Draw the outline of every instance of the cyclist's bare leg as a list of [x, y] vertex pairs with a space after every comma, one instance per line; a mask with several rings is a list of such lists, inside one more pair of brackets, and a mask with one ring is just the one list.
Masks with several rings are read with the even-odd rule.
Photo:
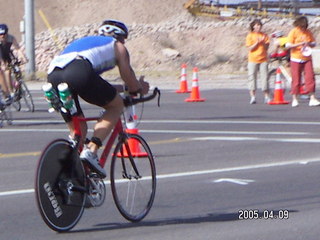
[[[107, 110], [101, 117], [96, 124], [95, 123], [93, 137], [97, 137], [98, 138], [103, 142], [109, 134], [117, 122], [122, 112], [124, 106], [123, 104], [123, 100], [118, 93], [115, 98], [109, 103], [105, 106], [103, 108]], [[99, 148], [95, 143], [91, 142], [87, 145], [91, 152], [97, 153], [98, 148]]]
[[[87, 123], [85, 121], [81, 121], [80, 124], [80, 129], [82, 134], [81, 145], [84, 143], [87, 133]], [[73, 123], [72, 122], [68, 122], [67, 125], [69, 129], [70, 133], [70, 136], [73, 138], [75, 134], [74, 132], [75, 128]], [[82, 114], [80, 115], [79, 116], [79, 117], [83, 117], [84, 119], [84, 115]]]
[[2, 90], [7, 97], [9, 94], [9, 90], [6, 79], [5, 80], [5, 75], [4, 71], [5, 72], [4, 66], [5, 65], [1, 64], [0, 69], [0, 84], [2, 88]]
[[8, 91], [11, 93], [13, 93], [13, 88], [11, 76], [11, 71], [9, 70], [5, 70], [4, 74], [5, 76], [5, 78], [7, 82]]

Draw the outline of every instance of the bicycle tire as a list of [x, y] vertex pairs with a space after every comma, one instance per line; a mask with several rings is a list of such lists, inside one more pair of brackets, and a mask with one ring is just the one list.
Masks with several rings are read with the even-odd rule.
[[[21, 98], [20, 93], [20, 89], [15, 89], [15, 91], [12, 104], [11, 104], [14, 108], [15, 110], [19, 112], [21, 109], [21, 104], [20, 100]], [[17, 76], [12, 71], [11, 75], [12, 81], [14, 78], [14, 82], [19, 82], [19, 78], [20, 78], [22, 77], [18, 77], [22, 74], [19, 74], [19, 76]]]
[[64, 232], [73, 228], [80, 219], [83, 213], [86, 197], [87, 196], [85, 191], [71, 191], [67, 194], [68, 190], [66, 186], [71, 186], [86, 189], [86, 182], [84, 169], [82, 164], [75, 149], [73, 149], [68, 141], [63, 139], [57, 139], [50, 143], [43, 152], [38, 163], [36, 174], [35, 185], [36, 201], [43, 220], [52, 230], [59, 232]]
[[20, 111], [21, 109], [21, 105], [20, 100], [14, 100], [12, 104], [11, 104], [14, 108], [16, 111]]
[[[156, 189], [156, 170], [153, 155], [147, 143], [141, 136], [134, 134], [128, 134], [127, 136], [121, 137], [115, 148], [112, 158], [110, 170], [110, 179], [113, 198], [117, 208], [123, 217], [132, 222], [136, 222], [140, 221], [149, 213], [154, 201]], [[131, 153], [132, 149], [128, 150], [130, 141], [134, 143], [139, 151], [144, 154]], [[133, 165], [130, 161], [130, 157], [133, 160], [141, 177], [137, 177], [133, 169]], [[124, 174], [124, 167], [127, 171], [127, 173], [132, 174], [129, 180]]]
[[24, 101], [25, 105], [26, 103], [27, 108], [30, 112], [34, 112], [35, 107], [34, 105], [32, 96], [27, 86], [24, 81], [20, 80], [20, 91], [21, 97]]

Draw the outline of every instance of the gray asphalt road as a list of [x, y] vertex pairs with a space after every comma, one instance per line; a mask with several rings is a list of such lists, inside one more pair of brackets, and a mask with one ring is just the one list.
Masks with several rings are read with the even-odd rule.
[[[320, 209], [319, 179], [320, 159], [320, 150], [318, 146], [320, 139], [319, 108], [307, 107], [307, 100], [303, 100], [297, 109], [287, 105], [272, 106], [261, 104], [262, 96], [257, 105], [248, 105], [247, 90], [219, 90], [201, 91], [206, 101], [202, 103], [185, 103], [184, 99], [189, 96], [167, 91], [163, 92], [161, 109], [153, 101], [145, 104], [139, 130], [149, 143], [155, 155], [157, 164], [158, 182], [156, 199], [150, 214], [140, 223], [129, 223], [122, 218], [114, 206], [109, 185], [107, 185], [108, 196], [104, 205], [99, 208], [86, 210], [78, 225], [68, 234], [58, 234], [50, 230], [43, 222], [37, 210], [33, 190], [34, 176], [37, 160], [42, 149], [53, 139], [68, 136], [62, 119], [56, 114], [47, 114], [47, 107], [39, 91], [33, 91], [36, 105], [36, 113], [21, 112], [14, 114], [13, 126], [4, 126], [0, 131], [0, 163], [0, 233], [1, 239], [121, 239], [253, 239], [316, 239], [320, 232], [317, 226]], [[84, 111], [90, 115], [96, 115], [100, 111], [85, 104]], [[138, 115], [142, 108], [137, 106]]]

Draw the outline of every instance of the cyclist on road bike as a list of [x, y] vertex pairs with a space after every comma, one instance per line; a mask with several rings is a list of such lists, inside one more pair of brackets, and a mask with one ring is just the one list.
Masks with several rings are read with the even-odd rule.
[[[129, 54], [124, 44], [128, 36], [128, 29], [124, 23], [114, 20], [105, 20], [99, 28], [99, 36], [89, 36], [78, 39], [71, 43], [64, 49], [60, 55], [55, 57], [50, 64], [48, 72], [48, 82], [52, 83], [56, 91], [58, 85], [63, 82], [67, 83], [74, 98], [77, 109], [77, 114], [84, 117], [78, 98], [78, 95], [87, 102], [101, 107], [107, 110], [101, 117], [94, 127], [94, 132], [90, 141], [80, 155], [81, 160], [86, 161], [101, 177], [106, 177], [106, 172], [99, 164], [97, 154], [98, 149], [114, 127], [122, 112], [124, 106], [122, 100], [115, 87], [110, 84], [101, 77], [100, 74], [117, 66], [121, 76], [131, 94], [147, 94], [149, 90], [149, 84], [141, 78], [137, 80], [136, 76], [130, 64], [130, 59]], [[70, 115], [62, 113], [64, 119], [68, 125], [71, 137], [74, 137], [74, 127], [71, 121]], [[81, 121], [81, 127], [85, 137], [87, 130], [87, 124]]]
[[11, 73], [9, 69], [8, 68], [8, 64], [11, 62], [12, 58], [12, 47], [16, 50], [25, 63], [26, 61], [27, 63], [27, 59], [20, 47], [16, 39], [13, 35], [9, 34], [8, 33], [8, 26], [5, 24], [0, 24], [0, 84], [5, 95], [5, 101], [8, 105], [11, 102], [13, 93], [13, 86], [11, 78]]

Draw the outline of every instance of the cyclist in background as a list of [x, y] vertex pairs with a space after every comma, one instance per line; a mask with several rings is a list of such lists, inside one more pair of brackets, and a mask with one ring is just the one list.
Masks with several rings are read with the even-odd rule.
[[0, 24], [0, 84], [4, 93], [5, 96], [5, 100], [6, 104], [10, 104], [13, 98], [12, 97], [14, 93], [13, 88], [13, 84], [11, 78], [11, 73], [9, 69], [8, 70], [8, 65], [11, 61], [12, 55], [12, 47], [15, 49], [23, 60], [24, 63], [26, 63], [27, 59], [20, 47], [16, 39], [13, 35], [9, 34], [8, 33], [8, 26], [5, 24]]
[[[48, 71], [48, 82], [52, 83], [56, 91], [58, 85], [63, 82], [67, 83], [74, 98], [77, 110], [79, 116], [84, 116], [79, 103], [78, 95], [87, 102], [101, 107], [107, 110], [103, 114], [98, 122], [94, 125], [94, 132], [90, 141], [81, 153], [80, 157], [82, 161], [86, 161], [101, 177], [106, 177], [106, 172], [99, 164], [97, 154], [98, 149], [114, 127], [122, 112], [124, 106], [123, 101], [118, 93], [116, 88], [100, 77], [100, 74], [117, 66], [121, 76], [131, 94], [147, 94], [149, 90], [149, 84], [141, 78], [137, 80], [136, 76], [130, 64], [130, 59], [129, 54], [124, 44], [125, 40], [128, 36], [128, 29], [124, 23], [114, 20], [107, 20], [102, 23], [99, 29], [100, 36], [89, 36], [78, 39], [71, 43], [64, 49], [60, 55], [55, 57], [50, 64]], [[74, 128], [69, 115], [61, 113], [69, 128], [71, 137], [74, 137]], [[83, 121], [81, 127], [85, 137], [87, 132], [87, 124]]]

